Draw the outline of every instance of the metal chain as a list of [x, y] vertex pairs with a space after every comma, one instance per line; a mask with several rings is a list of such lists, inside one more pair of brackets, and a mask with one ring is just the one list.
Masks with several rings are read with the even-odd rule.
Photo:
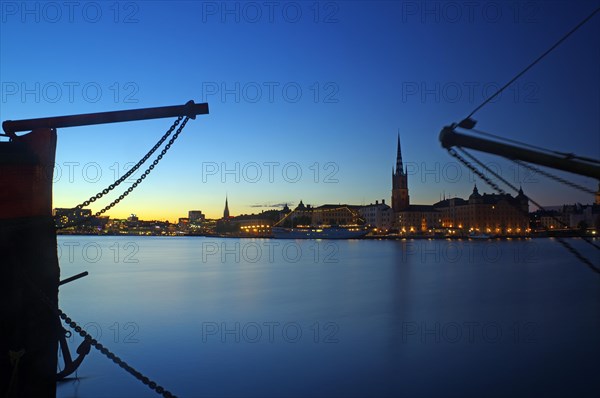
[[[189, 120], [189, 117], [185, 117], [176, 132], [167, 143], [160, 153], [137, 180], [124, 192], [116, 199], [99, 211], [94, 214], [94, 217], [98, 217], [113, 207], [132, 192], [151, 172], [165, 155], [178, 137]], [[169, 130], [149, 152], [127, 173], [116, 182], [93, 197], [79, 205], [75, 208], [80, 208], [86, 206], [100, 198], [122, 182], [143, 164], [167, 138], [183, 117], [179, 117]], [[76, 226], [84, 223], [92, 217], [86, 217], [86, 218], [57, 227], [59, 229]]]
[[[477, 175], [484, 181], [500, 194], [505, 194], [505, 191], [501, 189], [498, 185], [485, 175], [469, 162], [461, 156], [452, 148], [447, 148], [448, 153]], [[600, 269], [593, 263], [588, 259], [582, 255], [573, 247], [569, 243], [565, 241], [560, 237], [554, 237], [563, 247], [574, 255], [582, 262], [586, 265], [593, 271], [600, 274]], [[487, 167], [482, 166], [489, 171], [492, 170]], [[586, 239], [583, 240], [587, 241]]]
[[514, 159], [510, 159], [519, 165], [524, 167], [534, 172], [536, 172], [544, 176], [574, 188], [593, 195], [595, 194], [595, 191], [583, 186], [570, 181], [564, 179], [549, 172], [545, 171], [527, 163]]
[[104, 355], [151, 389], [166, 398], [176, 398], [173, 394], [132, 367], [93, 338], [75, 322], [63, 312], [59, 308], [58, 311], [59, 317], [82, 337], [92, 346], [98, 350]]
[[[152, 163], [136, 181], [123, 193], [119, 197], [99, 211], [94, 214], [95, 218], [112, 208], [133, 191], [151, 172], [169, 150], [182, 131], [189, 119], [189, 116], [184, 119], [180, 116], [163, 136], [139, 162], [118, 180], [111, 184], [100, 192], [82, 203], [76, 206], [78, 210], [101, 198], [119, 185], [135, 172], [162, 144], [171, 134], [183, 119], [183, 121], [173, 136]], [[173, 394], [132, 367], [93, 338], [75, 322], [63, 312], [59, 309], [55, 309], [49, 300], [42, 292], [38, 290], [47, 303], [54, 312], [57, 312], [58, 316], [82, 337], [92, 346], [97, 349], [104, 355], [150, 388], [166, 398], [175, 398]], [[68, 227], [80, 224], [87, 220], [81, 220], [77, 222], [61, 226], [60, 228]]]
[[168, 151], [176, 140], [187, 123], [190, 117], [186, 117], [183, 121], [181, 125], [173, 136], [168, 142], [161, 152], [139, 178], [123, 193], [116, 199], [108, 205], [101, 210], [95, 213], [94, 217], [97, 217], [110, 209], [120, 202], [124, 198], [130, 194], [143, 180], [147, 177]]
[[19, 268], [17, 273], [19, 278], [21, 278], [38, 297], [54, 314], [62, 319], [92, 346], [100, 351], [104, 355], [150, 388], [166, 398], [175, 398], [176, 396], [129, 365], [113, 353], [92, 337], [76, 323], [57, 307], [57, 303], [49, 298], [33, 281], [25, 270]]
[[109, 186], [87, 200], [80, 204], [76, 206], [77, 210], [87, 206], [92, 203], [101, 198], [112, 190], [119, 185], [135, 172], [142, 164], [146, 162], [149, 157], [155, 152], [170, 135], [174, 130], [183, 118], [182, 116], [179, 116], [173, 124], [161, 138], [139, 162], [125, 174], [120, 178]]

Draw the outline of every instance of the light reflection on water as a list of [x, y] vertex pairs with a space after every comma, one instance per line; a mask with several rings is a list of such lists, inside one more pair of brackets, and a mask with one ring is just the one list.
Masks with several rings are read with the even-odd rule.
[[[293, 241], [257, 239], [59, 236], [59, 248], [62, 278], [87, 270], [91, 275], [61, 287], [60, 308], [121, 358], [180, 397], [242, 397], [409, 396], [506, 396], [513, 395], [594, 396], [600, 389], [597, 376], [600, 353], [600, 278], [551, 240], [475, 241], [416, 240], [412, 241]], [[78, 370], [79, 381], [59, 383], [58, 397], [136, 396], [149, 397], [158, 396], [94, 349]], [[570, 242], [598, 262], [598, 251], [577, 240]], [[73, 337], [72, 352], [80, 341]]]

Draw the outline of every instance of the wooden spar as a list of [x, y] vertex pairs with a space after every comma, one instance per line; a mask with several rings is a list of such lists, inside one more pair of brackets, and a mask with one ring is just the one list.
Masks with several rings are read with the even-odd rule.
[[78, 274], [60, 281], [58, 285], [62, 285], [68, 283], [86, 276], [90, 273], [86, 271], [83, 272]]
[[[3, 122], [2, 127], [11, 140], [0, 142], [0, 303], [3, 317], [0, 329], [0, 394], [6, 397], [56, 397], [56, 389], [58, 342], [63, 328], [58, 318], [58, 290], [60, 279], [55, 221], [52, 215], [52, 185], [58, 128], [150, 119], [185, 116], [195, 119], [195, 115], [208, 114], [208, 103], [198, 104], [191, 101], [184, 105], [75, 115]], [[84, 273], [65, 279], [63, 284], [81, 277]], [[32, 130], [30, 133], [17, 136], [16, 132]]]
[[577, 174], [598, 179], [600, 181], [600, 166], [578, 160], [537, 151], [486, 139], [458, 133], [455, 130], [455, 126], [446, 126], [440, 131], [439, 139], [443, 147], [448, 149], [454, 146], [469, 148], [479, 151], [490, 153], [511, 159], [515, 159]]
[[209, 114], [208, 103], [195, 104], [194, 101], [190, 101], [183, 106], [170, 106], [106, 112], [73, 115], [12, 121], [8, 120], [3, 122], [2, 127], [5, 133], [13, 138], [16, 132], [28, 131], [43, 128], [60, 128], [81, 126], [151, 119], [185, 116], [195, 119], [196, 115]]

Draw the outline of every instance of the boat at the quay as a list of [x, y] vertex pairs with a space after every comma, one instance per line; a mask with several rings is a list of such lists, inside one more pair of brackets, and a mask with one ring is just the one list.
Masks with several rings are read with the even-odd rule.
[[348, 227], [336, 226], [308, 226], [306, 227], [297, 227], [293, 228], [275, 227], [272, 228], [272, 237], [278, 239], [355, 239], [364, 237], [370, 230], [364, 226], [352, 226]]

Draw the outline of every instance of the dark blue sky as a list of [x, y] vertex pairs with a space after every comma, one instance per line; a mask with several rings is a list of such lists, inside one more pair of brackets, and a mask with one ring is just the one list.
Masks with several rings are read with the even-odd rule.
[[[210, 102], [210, 114], [191, 121], [180, 139], [149, 178], [130, 197], [109, 214], [115, 218], [138, 212], [139, 217], [177, 219], [198, 208], [213, 217], [219, 216], [227, 193], [232, 214], [255, 212], [280, 203], [370, 203], [391, 196], [391, 168], [395, 162], [396, 135], [400, 131], [404, 159], [408, 166], [411, 202], [427, 204], [438, 200], [440, 194], [467, 197], [474, 179], [440, 148], [437, 136], [444, 125], [461, 120], [499, 86], [511, 78], [599, 5], [599, 1], [505, 2], [386, 1], [382, 2], [202, 2], [80, 2], [70, 7], [61, 2], [2, 2], [0, 33], [1, 120], [179, 104], [190, 100]], [[600, 15], [596, 17], [475, 116], [480, 129], [520, 141], [600, 158]], [[54, 206], [72, 207], [121, 176], [129, 162], [136, 162], [170, 125], [170, 119], [59, 130]], [[511, 183], [522, 184], [525, 191], [544, 205], [593, 201], [591, 197], [522, 171], [502, 159], [482, 154], [479, 158], [496, 166]], [[561, 173], [575, 181], [595, 189], [593, 180]], [[480, 191], [492, 191], [479, 181]]]

